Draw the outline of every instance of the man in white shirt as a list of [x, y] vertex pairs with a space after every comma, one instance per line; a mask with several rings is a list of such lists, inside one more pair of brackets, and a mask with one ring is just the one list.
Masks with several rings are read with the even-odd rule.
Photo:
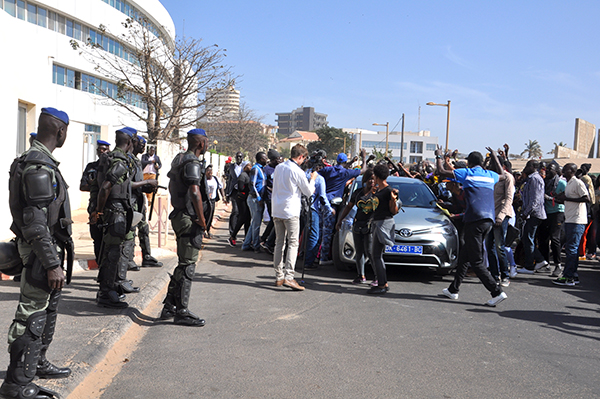
[[563, 168], [563, 175], [567, 181], [567, 185], [564, 192], [559, 194], [555, 197], [558, 202], [564, 202], [565, 208], [565, 233], [567, 240], [565, 247], [566, 258], [564, 271], [562, 276], [553, 281], [554, 284], [564, 286], [573, 286], [579, 283], [577, 272], [578, 263], [579, 259], [578, 254], [578, 248], [586, 227], [587, 221], [587, 210], [586, 203], [590, 202], [588, 191], [585, 185], [582, 181], [575, 177], [577, 166], [572, 163], [568, 163]]
[[[276, 243], [274, 257], [274, 266], [276, 277], [276, 286], [285, 286], [297, 291], [304, 291], [304, 287], [299, 285], [294, 278], [295, 267], [298, 251], [298, 243], [300, 226], [301, 196], [311, 197], [315, 190], [315, 181], [318, 173], [313, 171], [309, 182], [304, 172], [300, 167], [308, 157], [308, 151], [303, 145], [298, 144], [291, 148], [291, 154], [290, 159], [277, 167], [273, 175], [272, 212], [276, 234]], [[287, 254], [284, 267], [283, 255], [286, 238], [287, 238]]]

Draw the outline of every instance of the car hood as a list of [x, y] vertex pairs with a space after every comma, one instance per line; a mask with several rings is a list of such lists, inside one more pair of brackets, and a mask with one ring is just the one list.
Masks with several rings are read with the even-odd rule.
[[395, 215], [394, 220], [396, 224], [396, 229], [407, 228], [415, 232], [422, 230], [429, 229], [451, 223], [448, 217], [444, 215], [441, 211], [436, 208], [403, 207], [397, 215]]

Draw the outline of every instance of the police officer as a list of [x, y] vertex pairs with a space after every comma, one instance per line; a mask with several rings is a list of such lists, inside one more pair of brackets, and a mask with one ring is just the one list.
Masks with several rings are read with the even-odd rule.
[[[17, 237], [18, 252], [25, 267], [20, 287], [19, 304], [8, 334], [10, 360], [5, 379], [0, 389], [0, 398], [58, 398], [57, 392], [35, 385], [32, 381], [36, 375], [41, 378], [64, 378], [70, 375], [71, 369], [57, 367], [46, 359], [46, 353], [53, 338], [56, 322], [58, 304], [65, 281], [69, 283], [73, 257], [73, 243], [71, 239], [71, 217], [67, 186], [58, 168], [59, 162], [51, 155], [55, 149], [62, 147], [66, 139], [69, 118], [66, 113], [53, 108], [42, 108], [38, 123], [38, 134], [28, 150], [13, 162], [10, 172], [9, 189], [9, 204], [13, 220], [11, 229]], [[66, 256], [68, 262], [66, 280], [62, 266]]]
[[132, 188], [131, 181], [133, 168], [129, 152], [133, 144], [133, 138], [137, 131], [132, 128], [125, 127], [116, 131], [115, 149], [107, 155], [99, 169], [98, 178], [99, 191], [96, 208], [90, 215], [90, 224], [98, 223], [100, 216], [103, 233], [98, 279], [100, 286], [96, 301], [99, 306], [111, 308], [124, 308], [128, 306], [124, 299], [124, 294], [139, 292], [139, 288], [132, 286], [132, 282], [126, 278], [129, 255], [129, 251], [133, 251], [133, 241], [134, 235], [132, 228], [133, 207], [131, 202]]
[[[95, 161], [88, 163], [84, 169], [80, 183], [80, 191], [88, 192], [90, 193], [87, 211], [90, 215], [96, 208], [99, 188], [97, 182], [97, 178], [100, 159], [102, 156], [110, 151], [110, 143], [102, 140], [97, 140], [96, 152], [98, 159]], [[98, 226], [98, 224], [90, 224], [89, 227], [90, 235], [94, 244], [94, 252], [97, 264], [99, 264], [100, 258], [100, 251], [102, 240], [102, 231]]]
[[171, 278], [160, 318], [164, 320], [174, 318], [174, 324], [193, 326], [204, 326], [205, 321], [188, 310], [189, 298], [199, 252], [202, 246], [202, 238], [206, 227], [207, 211], [210, 212], [206, 193], [205, 164], [198, 159], [199, 155], [204, 154], [207, 147], [207, 137], [204, 129], [193, 129], [187, 134], [188, 151], [177, 155], [173, 161], [168, 175], [170, 179], [169, 188], [173, 210], [169, 216], [177, 241], [178, 264]]
[[[154, 192], [157, 184], [157, 179], [152, 179], [144, 180], [142, 164], [137, 155], [145, 151], [146, 141], [144, 137], [137, 135], [131, 155], [134, 168], [134, 172], [132, 186], [132, 201], [134, 210], [142, 214], [142, 218], [137, 227], [139, 236], [139, 240], [143, 258], [142, 263], [142, 267], [162, 267], [163, 263], [159, 261], [151, 255], [151, 247], [149, 235], [149, 226], [146, 220], [146, 212], [145, 197], [144, 193]], [[133, 261], [133, 251], [131, 251], [130, 256], [131, 257], [129, 270], [139, 270], [139, 268]], [[141, 181], [145, 185], [138, 186]]]

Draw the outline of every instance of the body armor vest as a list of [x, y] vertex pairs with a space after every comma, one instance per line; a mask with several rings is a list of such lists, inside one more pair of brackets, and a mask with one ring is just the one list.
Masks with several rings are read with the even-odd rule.
[[201, 164], [199, 186], [203, 202], [207, 202], [205, 171], [205, 161], [201, 161], [191, 152], [177, 154], [172, 162], [171, 169], [167, 175], [170, 179], [169, 190], [171, 197], [171, 203], [174, 209], [171, 215], [174, 215], [180, 211], [185, 211], [191, 216], [195, 216], [195, 212], [188, 191], [189, 186], [184, 183], [182, 170], [184, 166], [190, 162], [197, 162]]
[[56, 187], [55, 198], [47, 207], [47, 225], [52, 236], [62, 243], [66, 242], [70, 238], [72, 233], [71, 226], [72, 222], [71, 217], [71, 211], [67, 189], [68, 187], [55, 163], [52, 159], [42, 152], [37, 150], [31, 150], [15, 160], [11, 166], [10, 170], [9, 189], [9, 205], [13, 219], [11, 230], [18, 238], [24, 239], [21, 231], [23, 224], [23, 210], [26, 202], [23, 196], [22, 187], [22, 178], [23, 172], [28, 165], [43, 165], [51, 168], [54, 172], [57, 185]]
[[107, 200], [107, 204], [114, 202], [119, 202], [123, 204], [128, 208], [132, 208], [131, 200], [132, 196], [131, 185], [132, 174], [131, 165], [131, 161], [128, 156], [118, 151], [114, 150], [108, 153], [102, 154], [99, 160], [98, 171], [98, 187], [101, 187], [103, 183], [107, 178], [107, 174], [113, 164], [115, 158], [120, 160], [125, 165], [128, 170], [122, 183], [113, 185]]

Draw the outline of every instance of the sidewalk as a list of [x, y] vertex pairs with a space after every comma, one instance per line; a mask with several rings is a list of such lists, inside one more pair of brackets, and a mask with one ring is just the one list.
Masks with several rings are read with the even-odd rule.
[[[88, 234], [87, 215], [85, 209], [73, 212], [73, 239], [75, 244], [76, 260], [71, 284], [64, 288], [59, 308], [56, 331], [53, 342], [48, 352], [48, 359], [56, 365], [69, 367], [73, 370], [70, 378], [59, 380], [38, 380], [33, 382], [58, 391], [64, 399], [75, 389], [105, 356], [134, 323], [145, 324], [154, 320], [143, 314], [145, 308], [166, 288], [173, 270], [177, 266], [176, 243], [173, 234], [168, 237], [166, 245], [157, 249], [157, 234], [151, 232], [152, 254], [165, 264], [160, 268], [143, 268], [138, 272], [128, 272], [128, 278], [134, 280], [134, 285], [142, 288], [140, 293], [127, 295], [128, 308], [123, 310], [100, 308], [94, 303], [98, 286], [95, 280], [97, 273], [95, 266], [92, 241]], [[19, 284], [11, 280], [0, 281], [0, 335], [3, 343], [14, 315], [19, 297]], [[0, 352], [0, 379], [4, 380], [6, 367], [9, 361], [9, 353], [3, 348]], [[220, 216], [226, 212], [226, 207], [221, 203], [216, 212]], [[136, 246], [136, 263], [141, 265], [141, 254]]]

